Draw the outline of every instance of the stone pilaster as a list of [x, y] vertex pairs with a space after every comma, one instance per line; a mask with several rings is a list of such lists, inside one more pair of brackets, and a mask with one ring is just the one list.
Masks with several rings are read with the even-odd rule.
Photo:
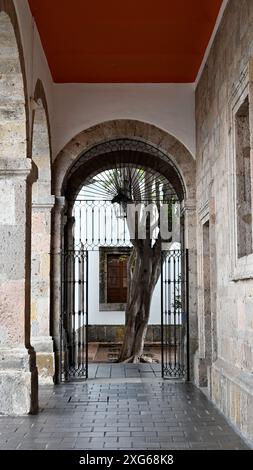
[[[73, 330], [73, 322], [74, 320], [73, 315], [69, 315], [69, 312], [74, 312], [75, 310], [75, 256], [67, 255], [64, 261], [65, 270], [64, 277], [66, 276], [68, 280], [68, 288], [66, 293], [64, 294], [65, 298], [67, 314], [64, 320], [64, 329], [67, 333], [70, 338]], [[72, 207], [68, 207], [68, 210], [66, 216], [66, 222], [64, 232], [65, 233], [64, 240], [64, 250], [69, 251], [74, 250], [74, 235], [75, 219], [72, 215]], [[70, 359], [69, 355], [69, 351], [64, 351], [64, 360], [65, 364], [68, 364]]]
[[53, 383], [54, 369], [54, 360], [53, 341], [50, 335], [50, 264], [51, 242], [51, 212], [55, 201], [53, 196], [47, 196], [47, 201], [44, 196], [42, 201], [37, 197], [35, 201], [33, 199], [32, 210], [32, 243], [31, 286], [31, 342], [36, 352], [36, 360], [40, 383]]
[[60, 329], [61, 307], [61, 254], [63, 235], [63, 222], [65, 206], [65, 198], [58, 195], [55, 199], [55, 205], [52, 214], [52, 259], [51, 269], [52, 277], [52, 288], [53, 296], [51, 296], [52, 315], [53, 335], [55, 354], [55, 374], [54, 379], [55, 383], [59, 383], [60, 373]]
[[37, 371], [34, 351], [30, 344], [30, 302], [29, 295], [30, 273], [30, 234], [31, 184], [32, 164], [29, 159], [10, 159], [0, 159], [0, 234], [1, 238], [0, 249], [0, 322], [1, 326], [0, 333], [0, 410], [1, 414], [15, 415], [36, 412], [38, 407], [38, 390]]
[[194, 370], [194, 356], [198, 346], [197, 312], [196, 297], [197, 273], [197, 267], [196, 262], [197, 258], [196, 251], [196, 214], [195, 199], [189, 199], [184, 201], [180, 215], [184, 217], [184, 240], [185, 248], [189, 250], [189, 270], [188, 274], [189, 278], [189, 344], [190, 355], [189, 353], [190, 361], [190, 380], [195, 379]]

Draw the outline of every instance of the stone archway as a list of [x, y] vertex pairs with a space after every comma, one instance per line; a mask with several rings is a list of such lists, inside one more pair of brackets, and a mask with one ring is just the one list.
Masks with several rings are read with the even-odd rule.
[[190, 270], [189, 274], [190, 296], [190, 322], [191, 338], [190, 345], [191, 367], [191, 377], [193, 377], [193, 357], [197, 347], [196, 289], [196, 244], [195, 203], [195, 160], [185, 146], [174, 137], [162, 130], [150, 124], [132, 120], [116, 120], [100, 124], [84, 131], [70, 141], [58, 155], [53, 166], [53, 189], [56, 196], [56, 205], [53, 220], [53, 250], [54, 254], [53, 261], [53, 320], [56, 349], [59, 350], [60, 287], [60, 255], [62, 236], [62, 220], [65, 202], [64, 196], [66, 176], [75, 162], [88, 151], [100, 144], [119, 139], [126, 139], [146, 143], [161, 151], [174, 165], [181, 177], [185, 188], [185, 195], [183, 207], [185, 234], [185, 247], [190, 250]]
[[55, 195], [62, 195], [62, 189], [63, 181], [68, 171], [74, 162], [79, 158], [81, 154], [98, 144], [116, 139], [125, 138], [142, 141], [148, 143], [161, 150], [168, 155], [181, 172], [187, 193], [187, 201], [193, 200], [193, 204], [195, 204], [195, 166], [195, 161], [192, 155], [186, 147], [177, 139], [163, 130], [153, 125], [139, 121], [119, 119], [120, 120], [109, 121], [102, 123], [85, 130], [73, 138], [61, 151], [57, 156], [53, 165], [53, 191]]
[[30, 344], [30, 202], [31, 172], [32, 166], [31, 161], [27, 157], [30, 151], [27, 145], [28, 135], [28, 107], [23, 53], [17, 17], [13, 0], [0, 0], [0, 41], [1, 63], [0, 98], [0, 217], [1, 234], [0, 253], [1, 274], [0, 279], [0, 296], [1, 300], [0, 313], [1, 330], [0, 341], [0, 390], [1, 414], [20, 414], [37, 411], [37, 372], [34, 352]]
[[33, 104], [32, 149], [32, 161], [36, 167], [37, 179], [33, 184], [32, 189], [32, 193], [31, 264], [31, 342], [35, 349], [36, 353], [36, 361], [38, 369], [40, 383], [47, 382], [52, 382], [54, 371], [54, 364], [53, 343], [50, 334], [50, 261], [51, 239], [51, 211], [54, 205], [54, 198], [51, 194], [51, 153], [50, 130], [46, 98], [42, 82], [38, 80], [35, 88]]

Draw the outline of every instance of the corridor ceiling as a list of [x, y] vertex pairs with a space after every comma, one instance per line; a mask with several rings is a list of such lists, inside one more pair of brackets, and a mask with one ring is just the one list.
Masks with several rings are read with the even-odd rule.
[[118, 0], [29, 0], [30, 7], [38, 28], [54, 81], [60, 83], [187, 83], [195, 80], [222, 4], [222, 0], [129, 0], [125, 2]]

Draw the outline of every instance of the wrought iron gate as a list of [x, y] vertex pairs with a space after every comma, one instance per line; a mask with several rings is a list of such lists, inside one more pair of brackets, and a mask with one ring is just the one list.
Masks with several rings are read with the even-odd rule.
[[[62, 286], [61, 290], [62, 302], [60, 328], [61, 332], [60, 361], [60, 376], [63, 381], [88, 378], [88, 259], [89, 251], [98, 250], [102, 247], [130, 247], [131, 243], [125, 218], [115, 216], [115, 209], [111, 201], [87, 200], [75, 200], [72, 216], [67, 221], [65, 228], [62, 256]], [[162, 356], [161, 365], [162, 377], [166, 379], [189, 379], [189, 350], [188, 293], [188, 252], [183, 250], [170, 250], [162, 252], [161, 281], [161, 342]], [[90, 255], [90, 263], [92, 259]]]
[[61, 323], [61, 346], [60, 350], [61, 380], [72, 380], [80, 378], [88, 379], [88, 251], [81, 249], [76, 250], [62, 251], [62, 300]]
[[161, 334], [162, 356], [162, 377], [165, 379], [185, 379], [189, 380], [189, 309], [188, 294], [188, 251], [175, 250], [173, 251], [166, 251], [162, 252], [161, 267]]

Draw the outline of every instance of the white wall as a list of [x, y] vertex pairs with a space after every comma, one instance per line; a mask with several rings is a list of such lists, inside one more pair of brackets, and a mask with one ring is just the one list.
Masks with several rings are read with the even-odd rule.
[[[88, 272], [89, 279], [88, 291], [89, 299], [89, 313], [88, 311], [90, 325], [120, 325], [125, 323], [124, 312], [103, 311], [99, 311], [99, 251], [89, 251], [89, 274]], [[149, 324], [161, 324], [161, 310], [160, 287], [160, 280], [158, 283], [154, 292], [151, 307], [151, 311]]]
[[195, 107], [194, 84], [54, 84], [54, 126], [53, 145], [55, 156], [68, 143], [71, 138], [87, 128], [105, 121], [116, 119], [134, 119], [149, 123], [161, 128], [177, 138], [195, 155]]

